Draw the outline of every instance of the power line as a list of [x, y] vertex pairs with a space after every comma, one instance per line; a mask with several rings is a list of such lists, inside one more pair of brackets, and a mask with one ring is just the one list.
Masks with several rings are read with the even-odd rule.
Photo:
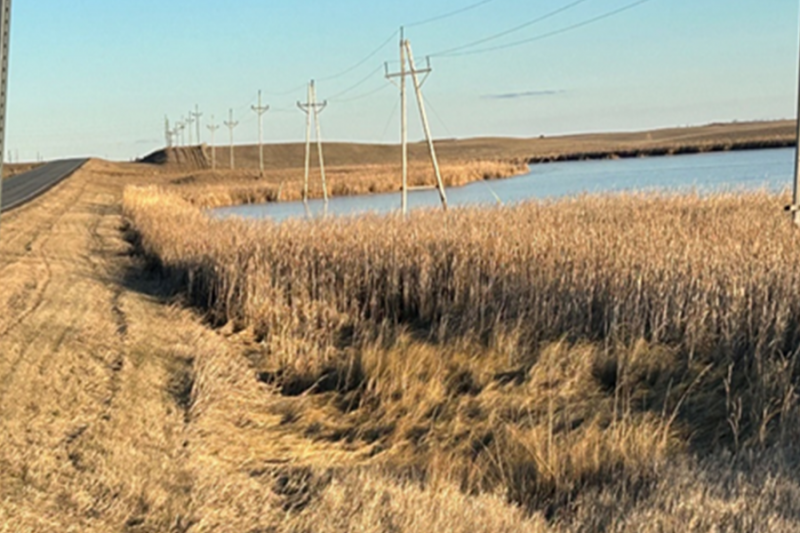
[[316, 81], [330, 81], [341, 77], [355, 70], [363, 65], [383, 50], [398, 34], [400, 30], [396, 30], [378, 47], [361, 60], [350, 67], [338, 73], [321, 78]]
[[583, 21], [569, 26], [530, 38], [505, 44], [476, 50], [472, 50], [454, 53], [440, 53], [435, 55], [441, 57], [455, 57], [479, 54], [511, 48], [543, 40], [548, 38], [567, 33], [586, 26], [608, 19], [652, 1], [653, 0], [640, 0]]
[[[384, 142], [387, 134], [392, 123], [399, 106], [399, 101], [394, 103], [394, 105], [392, 110], [386, 123], [382, 134], [380, 138], [381, 142]], [[386, 87], [390, 87], [387, 84]]]
[[445, 122], [442, 117], [438, 112], [431, 102], [430, 97], [426, 97], [426, 103], [428, 107], [439, 122], [443, 127], [446, 132], [450, 138], [455, 138], [455, 136]]
[[[271, 96], [284, 96], [298, 91], [306, 87], [306, 83], [303, 84], [284, 91], [278, 92], [264, 91], [264, 94]], [[252, 103], [251, 101], [247, 107], [249, 107]]]
[[379, 65], [376, 69], [372, 71], [366, 76], [356, 83], [344, 90], [336, 94], [329, 98], [331, 101], [352, 91], [369, 81], [376, 74], [384, 69], [384, 65]]
[[451, 12], [436, 16], [420, 21], [405, 25], [406, 28], [410, 28], [425, 25], [442, 20], [450, 18], [475, 9], [489, 3], [490, 3], [496, 0], [482, 0], [482, 1], [469, 5]]
[[346, 103], [355, 101], [363, 99], [374, 95], [385, 90], [391, 86], [383, 84], [375, 89], [365, 93], [352, 97], [344, 99], [340, 99], [332, 100], [338, 103]]
[[431, 57], [440, 56], [455, 55], [454, 52], [456, 52], [495, 40], [496, 40], [549, 19], [553, 17], [576, 7], [590, 0], [576, 0], [566, 5], [546, 13], [524, 23], [501, 32], [472, 42], [449, 49], [432, 54]]

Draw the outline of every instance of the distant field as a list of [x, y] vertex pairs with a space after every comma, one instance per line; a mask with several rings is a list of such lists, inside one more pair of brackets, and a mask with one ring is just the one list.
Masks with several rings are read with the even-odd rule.
[[[642, 132], [591, 134], [524, 139], [510, 138], [481, 138], [458, 140], [436, 140], [437, 153], [443, 162], [456, 162], [476, 160], [522, 160], [528, 162], [567, 159], [655, 155], [703, 151], [755, 148], [784, 147], [793, 145], [796, 137], [794, 121], [716, 124], [707, 126], [663, 129]], [[399, 165], [399, 147], [395, 145], [344, 143], [324, 143], [326, 164], [334, 167], [362, 165]], [[301, 143], [265, 144], [265, 166], [269, 171], [303, 167], [305, 146]], [[159, 151], [145, 158], [145, 162], [201, 168], [207, 168], [210, 163], [210, 148], [205, 146], [200, 152], [183, 149]], [[251, 169], [258, 168], [258, 146], [243, 145], [235, 147], [235, 157], [238, 168]], [[426, 144], [413, 142], [410, 146], [411, 161], [423, 161], [428, 157]], [[222, 145], [216, 148], [218, 169], [227, 169], [229, 148]]]

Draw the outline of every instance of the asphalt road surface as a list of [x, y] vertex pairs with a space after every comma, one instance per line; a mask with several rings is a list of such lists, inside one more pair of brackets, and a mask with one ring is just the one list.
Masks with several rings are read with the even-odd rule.
[[34, 170], [2, 181], [2, 202], [0, 206], [0, 212], [6, 211], [30, 201], [48, 190], [71, 175], [86, 163], [89, 159], [70, 159], [49, 163]]

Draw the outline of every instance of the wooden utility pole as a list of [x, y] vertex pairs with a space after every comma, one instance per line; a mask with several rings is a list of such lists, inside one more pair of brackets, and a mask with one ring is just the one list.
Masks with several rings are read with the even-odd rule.
[[406, 62], [405, 49], [404, 28], [401, 28], [400, 37], [401, 37], [400, 46], [401, 74], [400, 81], [401, 103], [401, 114], [402, 174], [402, 189], [401, 208], [403, 215], [406, 215], [408, 210], [408, 129], [407, 106], [406, 81]]
[[182, 121], [181, 121], [176, 124], [176, 127], [178, 131], [178, 146], [180, 147], [185, 146], [185, 139], [184, 132], [186, 128], [186, 124]]
[[190, 116], [193, 117], [196, 127], [196, 134], [197, 136], [196, 141], [199, 146], [201, 143], [201, 123], [200, 119], [203, 115], [199, 110], [199, 105], [196, 104], [194, 113], [190, 112]]
[[234, 141], [234, 137], [233, 133], [235, 128], [238, 126], [239, 122], [233, 120], [233, 109], [229, 109], [229, 121], [224, 122], [225, 126], [229, 128], [230, 138], [230, 170], [235, 168]]
[[253, 111], [257, 113], [258, 117], [258, 131], [259, 153], [259, 162], [260, 174], [263, 178], [264, 172], [263, 138], [263, 115], [271, 108], [262, 105], [262, 91], [259, 89], [258, 96], [258, 106], [252, 106]]
[[216, 152], [215, 137], [215, 133], [220, 127], [219, 125], [214, 123], [214, 117], [215, 116], [211, 115], [211, 124], [206, 125], [210, 132], [211, 158], [212, 160], [212, 170], [216, 170]]
[[168, 116], [165, 116], [165, 136], [166, 144], [167, 148], [171, 148], [173, 142], [172, 131], [169, 120]]
[[311, 125], [312, 117], [315, 124], [316, 134], [316, 141], [318, 149], [319, 162], [324, 201], [327, 209], [328, 197], [321, 130], [319, 115], [327, 106], [327, 101], [320, 103], [317, 102], [315, 83], [313, 79], [309, 84], [308, 90], [307, 103], [298, 102], [297, 106], [307, 114], [306, 129], [305, 175], [304, 182], [303, 202], [307, 204], [308, 198], [311, 152]]
[[441, 202], [445, 210], [447, 210], [447, 201], [445, 189], [439, 166], [434, 144], [424, 103], [423, 95], [421, 90], [422, 85], [418, 77], [418, 72], [423, 72], [427, 75], [431, 70], [429, 62], [427, 68], [423, 71], [416, 70], [410, 42], [406, 41], [406, 47], [410, 69], [414, 82], [419, 110], [429, 149], [431, 160], [436, 178]]
[[187, 117], [185, 120], [186, 129], [188, 138], [188, 146], [193, 146], [192, 124], [196, 121], [192, 118], [193, 114], [190, 110]]
[[[401, 93], [401, 134], [403, 171], [402, 182], [403, 180], [401, 207], [403, 214], [407, 214], [408, 171], [407, 130], [408, 132], [405, 78], [411, 75], [414, 84], [417, 101], [424, 130], [437, 183], [437, 187], [444, 210], [447, 210], [447, 199], [428, 119], [424, 104], [422, 89], [425, 80], [432, 71], [429, 60], [426, 69], [416, 69], [410, 42], [403, 39], [403, 32], [401, 28], [401, 68], [399, 73], [390, 74], [387, 63], [386, 68], [386, 76], [391, 82], [395, 78], [400, 78], [399, 86]], [[419, 74], [423, 74], [427, 77], [420, 81]], [[406, 68], [408, 62], [408, 71]]]
[[10, 21], [11, 17], [11, 0], [0, 0], [0, 93], [0, 205], [2, 205], [2, 155], [5, 149], [7, 97], [9, 54]]
[[787, 210], [791, 212], [794, 223], [798, 226], [800, 226], [800, 79], [799, 77], [798, 84], [797, 133], [797, 143], [795, 163], [795, 177], [794, 181], [792, 205], [788, 206]]
[[399, 83], [394, 84], [400, 89], [401, 140], [402, 181], [401, 198], [401, 212], [406, 216], [408, 209], [408, 129], [406, 80], [408, 73], [406, 69], [407, 64], [406, 55], [406, 49], [404, 35], [404, 28], [400, 27], [400, 69], [399, 73], [390, 74], [388, 68], [388, 64], [385, 65], [386, 73], [386, 78], [393, 83], [395, 78], [399, 78]]

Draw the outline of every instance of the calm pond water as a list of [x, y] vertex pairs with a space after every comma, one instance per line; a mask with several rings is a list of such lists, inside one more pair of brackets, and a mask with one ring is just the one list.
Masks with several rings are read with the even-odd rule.
[[[505, 204], [515, 203], [529, 199], [545, 199], [584, 194], [631, 191], [696, 191], [703, 193], [763, 189], [779, 192], [791, 187], [794, 168], [794, 148], [632, 159], [568, 162], [533, 165], [529, 174], [508, 179], [474, 183], [446, 190], [450, 206], [461, 206], [485, 204], [496, 205], [498, 200]], [[351, 215], [369, 212], [387, 213], [400, 208], [400, 192], [393, 193], [331, 198], [327, 213], [334, 215]], [[308, 216], [303, 202], [289, 202], [249, 205], [217, 209], [212, 212], [221, 217], [270, 218], [277, 221]], [[439, 207], [438, 193], [434, 190], [409, 192], [409, 208]], [[322, 200], [309, 201], [310, 214], [318, 216], [325, 212]]]

